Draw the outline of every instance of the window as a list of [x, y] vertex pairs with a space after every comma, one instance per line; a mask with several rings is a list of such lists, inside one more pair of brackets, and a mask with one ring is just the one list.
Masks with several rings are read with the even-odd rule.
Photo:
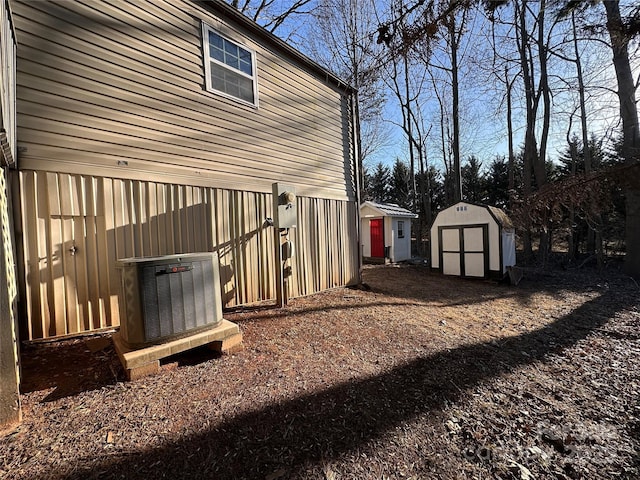
[[203, 47], [207, 90], [257, 107], [257, 80], [255, 64], [255, 52], [223, 36], [207, 25], [203, 23]]
[[397, 230], [398, 238], [404, 238], [405, 234], [404, 233], [404, 221], [398, 221], [397, 226]]

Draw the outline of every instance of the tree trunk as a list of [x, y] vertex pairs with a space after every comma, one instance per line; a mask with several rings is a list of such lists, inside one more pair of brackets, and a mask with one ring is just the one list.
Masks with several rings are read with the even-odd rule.
[[[422, 208], [425, 216], [421, 219], [421, 234], [422, 232], [422, 227], [426, 228], [428, 233], [431, 225], [431, 205], [430, 196], [428, 193], [430, 189], [430, 185], [428, 185], [428, 179], [425, 170], [425, 153], [420, 151], [419, 156], [420, 170], [421, 176], [420, 189], [422, 204]], [[425, 249], [423, 239], [424, 235], [422, 233], [419, 241], [420, 255], [424, 258], [429, 258], [429, 249]], [[429, 237], [429, 243], [431, 240], [429, 235]]]
[[[630, 66], [628, 50], [629, 37], [621, 17], [618, 1], [614, 0], [603, 1], [607, 17], [607, 29], [610, 35], [613, 54], [613, 60], [618, 86], [618, 93], [623, 130], [623, 147], [622, 152], [625, 163], [629, 165], [640, 161], [640, 134], [637, 109], [635, 98], [635, 89], [634, 80]], [[640, 278], [640, 186], [635, 182], [630, 182], [625, 191], [626, 212], [625, 233], [626, 254], [625, 259], [625, 271], [635, 277]]]
[[[537, 40], [539, 64], [540, 68], [539, 81], [539, 90], [542, 95], [543, 103], [543, 123], [540, 138], [540, 146], [538, 154], [533, 157], [534, 163], [534, 172], [538, 189], [542, 188], [547, 182], [546, 164], [546, 152], [549, 133], [551, 112], [551, 101], [550, 88], [548, 83], [547, 60], [547, 47], [545, 41], [545, 20], [546, 0], [540, 0], [540, 4], [538, 16], [538, 36]], [[540, 233], [540, 239], [538, 252], [543, 265], [546, 265], [549, 254], [551, 250], [551, 244], [549, 218], [542, 225]], [[537, 112], [537, 101], [533, 113], [534, 117]]]
[[[577, 248], [575, 224], [575, 209], [573, 205], [569, 205], [569, 221], [570, 227], [568, 239], [568, 256], [571, 261], [576, 260], [578, 251]], [[571, 174], [576, 176], [577, 156], [578, 158], [577, 146], [575, 142], [570, 139], [570, 132], [567, 132], [567, 139], [569, 144], [571, 159]]]
[[[534, 158], [534, 171], [538, 190], [547, 183], [546, 164], [546, 153], [549, 134], [551, 111], [551, 97], [550, 88], [548, 83], [547, 60], [547, 47], [545, 41], [545, 20], [546, 0], [540, 0], [540, 8], [538, 16], [538, 36], [537, 41], [539, 65], [540, 66], [539, 79], [539, 90], [542, 95], [543, 103], [543, 123], [540, 138], [540, 142], [538, 154]], [[538, 104], [535, 102], [532, 113], [534, 117], [537, 113]]]
[[625, 241], [626, 245], [625, 266], [625, 272], [636, 278], [640, 278], [640, 252], [638, 251], [640, 247], [640, 188], [628, 187], [625, 192], [626, 200], [626, 227]]
[[[584, 171], [588, 175], [592, 170], [591, 150], [589, 146], [589, 140], [587, 124], [587, 118], [585, 98], [585, 88], [578, 44], [577, 30], [575, 18], [575, 12], [572, 12], [572, 25], [573, 41], [578, 87], [580, 114], [584, 164]], [[587, 235], [587, 252], [596, 252], [599, 267], [603, 266], [602, 240], [600, 232], [602, 222], [600, 216], [598, 214], [593, 218], [594, 228], [589, 223]]]
[[459, 41], [457, 35], [455, 18], [452, 14], [448, 23], [451, 46], [451, 62], [452, 84], [452, 112], [453, 134], [453, 183], [454, 202], [462, 201], [461, 163], [460, 158], [460, 138], [459, 115], [459, 95], [458, 72], [458, 60], [457, 58]]
[[[516, 33], [524, 86], [525, 87], [526, 121], [525, 138], [523, 156], [523, 196], [526, 202], [532, 191], [532, 171], [535, 157], [537, 153], [537, 148], [535, 138], [535, 133], [534, 88], [527, 52], [527, 48], [528, 44], [527, 39], [528, 35], [526, 23], [526, 0], [523, 0], [521, 5], [515, 4], [521, 9], [516, 8], [516, 14], [518, 17], [518, 25], [516, 29]], [[531, 229], [529, 225], [523, 233], [523, 251], [525, 261], [529, 261], [533, 256], [531, 237]]]
[[411, 198], [411, 211], [415, 213], [417, 209], [416, 194], [415, 169], [414, 147], [414, 140], [412, 128], [412, 117], [409, 78], [409, 72], [408, 53], [404, 52], [403, 56], [405, 81], [406, 117], [406, 131], [408, 139], [408, 144], [410, 160], [410, 176]]
[[510, 204], [511, 207], [511, 201], [515, 187], [515, 160], [513, 134], [512, 113], [512, 99], [511, 97], [512, 93], [513, 81], [509, 81], [507, 68], [505, 66], [505, 80], [507, 87], [507, 119], [508, 141], [508, 185]]
[[447, 206], [455, 203], [452, 198], [454, 198], [451, 187], [451, 165], [449, 152], [447, 150], [447, 136], [445, 123], [447, 120], [445, 113], [445, 109], [443, 101], [437, 89], [435, 80], [432, 76], [432, 81], [434, 88], [434, 92], [438, 101], [440, 112], [440, 146], [445, 170], [443, 179], [445, 203]]

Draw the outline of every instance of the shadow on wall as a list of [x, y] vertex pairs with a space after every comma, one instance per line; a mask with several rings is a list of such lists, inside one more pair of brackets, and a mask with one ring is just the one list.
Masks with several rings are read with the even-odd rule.
[[161, 478], [233, 478], [262, 479], [278, 469], [285, 469], [287, 478], [297, 478], [307, 469], [317, 467], [379, 439], [399, 425], [425, 414], [438, 415], [447, 404], [482, 382], [537, 361], [543, 361], [548, 354], [570, 347], [604, 324], [616, 313], [638, 303], [637, 295], [624, 301], [608, 290], [551, 324], [536, 331], [507, 339], [499, 346], [489, 343], [479, 343], [437, 353], [400, 366], [378, 376], [335, 386], [318, 393], [311, 394], [221, 421], [205, 433], [185, 436], [178, 441], [140, 452], [126, 452], [125, 457], [105, 459], [90, 466], [83, 466], [80, 459], [70, 478]]
[[[232, 306], [254, 298], [266, 300], [275, 298], [274, 286], [275, 278], [273, 244], [273, 229], [263, 220], [267, 216], [262, 212], [247, 213], [237, 209], [233, 201], [221, 215], [208, 203], [175, 209], [171, 212], [146, 217], [140, 214], [150, 207], [135, 202], [127, 206], [132, 223], [115, 228], [106, 228], [107, 222], [115, 223], [115, 219], [106, 219], [103, 212], [97, 215], [79, 209], [79, 213], [74, 215], [49, 215], [45, 212], [38, 212], [38, 227], [27, 224], [27, 237], [31, 236], [24, 246], [31, 258], [35, 257], [42, 245], [50, 246], [45, 254], [37, 257], [37, 265], [32, 262], [26, 267], [26, 284], [30, 291], [30, 308], [33, 318], [31, 328], [24, 323], [21, 332], [31, 332], [32, 338], [42, 338], [97, 329], [113, 325], [113, 319], [117, 317], [117, 298], [120, 288], [120, 277], [116, 266], [117, 260], [132, 257], [149, 257], [184, 253], [217, 252], [220, 260], [221, 298], [224, 306]], [[236, 211], [243, 212], [243, 222], [233, 215]], [[25, 323], [28, 315], [22, 315]]]
[[[23, 331], [32, 333], [30, 338], [44, 338], [117, 325], [119, 275], [116, 266], [118, 259], [214, 251], [220, 257], [223, 308], [271, 300], [276, 298], [275, 230], [266, 219], [272, 217], [272, 194], [75, 175], [26, 171], [21, 173], [23, 236], [20, 246], [25, 249], [27, 298], [33, 317], [31, 327], [24, 325]], [[358, 272], [354, 245], [356, 208], [354, 202], [298, 197], [297, 206], [299, 223], [292, 236], [295, 254], [289, 291], [291, 296], [301, 296], [332, 287], [354, 283]]]
[[[79, 162], [87, 172], [91, 162], [102, 172], [120, 178], [151, 169], [219, 182], [236, 179], [243, 185], [262, 184], [288, 177], [339, 198], [355, 196], [349, 104], [339, 90], [333, 95], [311, 87], [303, 93], [276, 82], [260, 91], [263, 98], [280, 109], [265, 115], [252, 112], [251, 119], [239, 116], [229, 103], [205, 92], [201, 39], [201, 1], [182, 9], [182, 15], [156, 15], [133, 3], [120, 5], [40, 2], [21, 2], [15, 6], [19, 39], [18, 54], [23, 65], [19, 98], [30, 98], [32, 77], [42, 81], [38, 97], [68, 98], [60, 108], [67, 113], [44, 118], [39, 110], [49, 99], [18, 103], [23, 131], [22, 165], [46, 158], [48, 164]], [[67, 190], [52, 196], [34, 185], [34, 194], [24, 199], [26, 224], [31, 235], [53, 216], [56, 224], [41, 238], [29, 240], [28, 282], [32, 284], [31, 310], [44, 318], [33, 327], [34, 337], [58, 335], [113, 324], [117, 275], [113, 266], [117, 258], [208, 251], [230, 242], [233, 258], [222, 264], [222, 275], [235, 279], [223, 292], [223, 301], [229, 305], [274, 298], [273, 261], [254, 248], [267, 215], [256, 215], [254, 226], [242, 225], [246, 210], [241, 202], [228, 210], [230, 236], [214, 240], [208, 224], [198, 221], [186, 226], [162, 227], [163, 215], [149, 215], [150, 210], [135, 210], [129, 200], [117, 213], [131, 223], [131, 227], [108, 227], [99, 223], [105, 212], [65, 212], [65, 205], [48, 205], [46, 214], [28, 212], [31, 201], [61, 203], [61, 195], [72, 196]], [[194, 67], [188, 75], [157, 89], [158, 81], [187, 61]], [[121, 190], [122, 199], [142, 201], [145, 191]], [[331, 270], [313, 257], [306, 266], [317, 263], [317, 270]], [[96, 237], [83, 246], [85, 232]], [[41, 142], [40, 133], [54, 143]], [[69, 249], [76, 247], [78, 251], [70, 258]], [[172, 182], [171, 173], [165, 173], [165, 181]], [[117, 210], [116, 200], [106, 209]], [[214, 217], [220, 227], [226, 219]], [[149, 40], [148, 50], [139, 46]], [[203, 234], [208, 241], [195, 241]], [[164, 41], [169, 48], [160, 53]], [[248, 249], [237, 256], [245, 243]]]

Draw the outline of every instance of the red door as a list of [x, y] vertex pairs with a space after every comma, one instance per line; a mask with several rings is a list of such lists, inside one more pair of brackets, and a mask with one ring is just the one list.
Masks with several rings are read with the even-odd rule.
[[370, 229], [371, 251], [371, 257], [384, 258], [384, 246], [383, 223], [383, 219], [370, 219]]

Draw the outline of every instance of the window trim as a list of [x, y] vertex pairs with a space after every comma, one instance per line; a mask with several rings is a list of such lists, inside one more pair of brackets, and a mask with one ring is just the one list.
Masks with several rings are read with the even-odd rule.
[[397, 220], [397, 232], [398, 238], [405, 238], [404, 227], [404, 221], [399, 220], [398, 222]]
[[[258, 94], [258, 84], [257, 63], [256, 59], [257, 55], [254, 49], [239, 41], [231, 38], [202, 20], [202, 38], [203, 60], [205, 75], [205, 85], [206, 91], [226, 98], [238, 103], [252, 107], [257, 109], [259, 107]], [[250, 76], [243, 72], [235, 69], [213, 58], [210, 53], [209, 46], [209, 32], [212, 32], [226, 40], [249, 52], [251, 56], [252, 69], [253, 75]], [[211, 63], [212, 61], [223, 66], [233, 72], [252, 80], [254, 103], [248, 101], [214, 88], [213, 89], [211, 77]]]

